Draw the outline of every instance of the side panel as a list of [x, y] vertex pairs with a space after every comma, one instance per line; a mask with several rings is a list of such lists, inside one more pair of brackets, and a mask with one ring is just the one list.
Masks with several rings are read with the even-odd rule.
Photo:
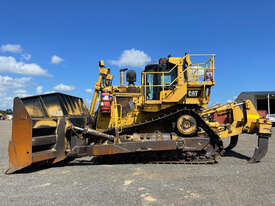
[[14, 114], [12, 126], [12, 139], [9, 143], [9, 168], [10, 168], [7, 172], [7, 173], [11, 173], [15, 171], [23, 168], [28, 166], [33, 163], [32, 162], [32, 120], [28, 113], [27, 112], [22, 102], [19, 98], [15, 98], [14, 101]]

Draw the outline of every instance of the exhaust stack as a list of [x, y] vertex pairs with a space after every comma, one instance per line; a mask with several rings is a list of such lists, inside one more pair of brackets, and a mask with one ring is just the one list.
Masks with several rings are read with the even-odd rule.
[[124, 74], [126, 70], [127, 72], [128, 68], [123, 68], [125, 69], [121, 69], [120, 72], [120, 86], [125, 86], [125, 75]]

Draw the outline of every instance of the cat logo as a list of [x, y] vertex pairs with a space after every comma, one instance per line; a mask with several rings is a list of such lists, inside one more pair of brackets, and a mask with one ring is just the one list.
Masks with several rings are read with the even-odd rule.
[[189, 90], [187, 96], [193, 98], [201, 96], [200, 95], [200, 91], [198, 90]]

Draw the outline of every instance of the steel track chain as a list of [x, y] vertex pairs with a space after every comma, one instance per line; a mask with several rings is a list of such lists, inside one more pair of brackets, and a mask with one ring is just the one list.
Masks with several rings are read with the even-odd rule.
[[93, 158], [92, 161], [95, 164], [135, 164], [139, 163], [144, 164], [213, 164], [217, 163], [217, 162], [220, 157], [219, 155], [214, 156], [206, 158], [205, 156], [197, 155], [194, 159], [194, 155], [193, 154], [193, 159], [191, 159], [187, 157], [177, 158], [177, 155], [172, 153], [166, 152], [162, 152], [162, 157], [157, 157], [156, 159], [156, 152], [152, 154], [148, 153], [145, 153], [141, 155], [140, 153], [122, 154], [111, 155], [105, 156], [98, 156]]
[[[129, 126], [126, 126], [121, 128], [123, 132], [121, 133], [126, 133], [130, 131], [142, 131], [142, 127], [147, 126], [153, 123], [158, 123], [156, 122], [164, 120], [168, 121], [186, 113], [193, 115], [201, 128], [205, 131], [208, 136], [213, 147], [213, 149], [211, 157], [196, 155], [196, 158], [192, 160], [188, 159], [167, 160], [163, 160], [159, 161], [158, 160], [145, 162], [151, 164], [213, 164], [217, 162], [217, 161], [220, 157], [220, 153], [222, 152], [223, 148], [222, 142], [219, 137], [205, 122], [198, 114], [191, 110], [188, 110], [184, 108], [185, 109], [178, 109], [174, 112], [168, 113], [170, 114], [165, 114], [161, 117], [143, 122]], [[102, 131], [107, 133], [114, 132], [114, 128], [112, 128], [104, 131]]]

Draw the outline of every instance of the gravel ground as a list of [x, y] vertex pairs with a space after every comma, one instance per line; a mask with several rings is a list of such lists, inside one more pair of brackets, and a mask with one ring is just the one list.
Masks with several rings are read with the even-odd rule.
[[0, 121], [0, 205], [105, 205], [198, 205], [275, 205], [275, 154], [274, 150], [275, 146], [275, 142], [274, 137], [270, 139], [269, 152], [262, 162], [257, 164], [247, 164], [246, 158], [251, 156], [257, 143], [257, 137], [254, 135], [242, 135], [238, 145], [232, 153], [222, 158], [218, 164], [210, 165], [152, 165], [148, 164], [106, 165], [93, 165], [88, 162], [82, 160], [89, 160], [90, 158], [76, 160], [67, 166], [52, 167], [41, 170], [18, 174], [10, 175], [5, 175], [4, 172], [8, 167], [8, 144], [11, 134], [11, 121]]

